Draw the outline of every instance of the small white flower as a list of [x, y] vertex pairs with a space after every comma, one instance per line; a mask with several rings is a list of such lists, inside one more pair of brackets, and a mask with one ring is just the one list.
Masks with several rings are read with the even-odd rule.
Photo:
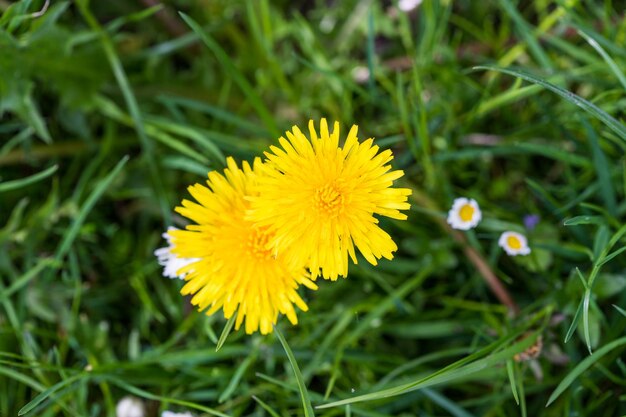
[[422, 0], [399, 0], [398, 5], [399, 9], [405, 12], [409, 12], [414, 9], [418, 7], [422, 2]]
[[131, 396], [126, 396], [119, 401], [116, 406], [116, 417], [145, 417], [145, 410], [143, 402], [139, 399], [135, 397]]
[[193, 417], [193, 415], [189, 412], [181, 413], [177, 413], [167, 410], [165, 411], [163, 411], [161, 417]]
[[482, 220], [482, 214], [477, 202], [473, 199], [462, 198], [456, 198], [448, 214], [447, 221], [451, 226], [452, 228], [460, 230], [468, 230], [477, 226], [477, 224]]
[[[184, 279], [186, 273], [178, 274], [177, 273], [180, 269], [199, 260], [198, 258], [182, 258], [172, 253], [173, 245], [171, 240], [171, 236], [166, 232], [161, 235], [166, 239], [168, 246], [155, 250], [154, 255], [157, 256], [159, 264], [164, 267], [163, 276], [171, 278], [177, 278]], [[176, 227], [169, 227], [167, 231], [174, 230], [178, 230]]]
[[521, 255], [526, 255], [530, 254], [531, 250], [528, 245], [527, 240], [525, 236], [519, 233], [510, 231], [505, 231], [500, 237], [498, 241], [498, 245], [504, 249], [508, 255], [512, 256]]
[[357, 66], [353, 68], [352, 73], [353, 80], [360, 84], [362, 84], [368, 81], [370, 77], [370, 72], [368, 68], [364, 66]]

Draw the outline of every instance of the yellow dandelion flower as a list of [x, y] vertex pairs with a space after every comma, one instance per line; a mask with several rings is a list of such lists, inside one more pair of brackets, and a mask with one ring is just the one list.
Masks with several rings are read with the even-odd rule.
[[351, 127], [343, 147], [339, 147], [339, 124], [335, 123], [332, 134], [328, 128], [326, 120], [321, 119], [319, 137], [313, 121], [309, 122], [310, 140], [295, 126], [279, 140], [281, 147], [271, 146], [258, 179], [259, 194], [250, 198], [252, 206], [248, 216], [251, 220], [273, 232], [273, 236], [269, 243], [276, 254], [285, 255], [291, 264], [307, 264], [313, 276], [321, 274], [324, 278], [335, 280], [340, 276], [346, 277], [348, 270], [348, 256], [356, 263], [355, 246], [369, 263], [376, 265], [379, 258], [391, 259], [398, 248], [388, 233], [379, 227], [377, 215], [403, 220], [408, 217], [398, 211], [410, 209], [407, 197], [412, 193], [410, 189], [392, 187], [394, 181], [405, 174], [400, 170], [391, 171], [389, 163], [393, 158], [391, 150], [380, 151], [371, 138], [359, 143], [357, 136], [357, 125]]
[[223, 308], [225, 318], [230, 318], [237, 310], [236, 329], [240, 327], [245, 317], [245, 331], [249, 334], [259, 330], [263, 335], [271, 332], [279, 314], [285, 314], [292, 324], [298, 323], [294, 304], [305, 312], [308, 307], [298, 294], [297, 289], [300, 284], [312, 289], [317, 289], [303, 265], [298, 266], [287, 262], [282, 254], [275, 255], [268, 248], [267, 242], [274, 239], [273, 232], [266, 227], [256, 225], [245, 218], [250, 204], [247, 198], [253, 195], [253, 186], [258, 168], [261, 164], [259, 159], [255, 160], [254, 169], [245, 161], [240, 169], [232, 158], [228, 158], [224, 175], [217, 172], [209, 172], [207, 186], [198, 184], [188, 187], [189, 192], [198, 203], [183, 199], [182, 206], [176, 208], [177, 212], [195, 222], [184, 230], [175, 230], [168, 232], [172, 237], [173, 253], [180, 257], [200, 259], [177, 272], [188, 274], [184, 277], [187, 282], [181, 291], [182, 295], [193, 294], [192, 303], [209, 315]]

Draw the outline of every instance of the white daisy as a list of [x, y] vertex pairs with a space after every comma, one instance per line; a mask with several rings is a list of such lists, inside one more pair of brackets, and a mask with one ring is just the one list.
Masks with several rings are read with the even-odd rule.
[[405, 12], [409, 12], [418, 7], [422, 2], [422, 0], [399, 0], [398, 5], [399, 9]]
[[463, 197], [455, 199], [451, 209], [448, 214], [447, 221], [451, 226], [452, 228], [460, 230], [468, 230], [477, 226], [482, 218], [482, 214], [477, 202], [473, 199], [468, 199]]
[[521, 255], [526, 255], [530, 254], [531, 250], [528, 245], [527, 240], [525, 236], [519, 233], [510, 231], [505, 231], [500, 237], [498, 241], [498, 245], [504, 249], [508, 255], [512, 256]]
[[135, 397], [131, 396], [126, 396], [119, 401], [116, 406], [116, 417], [145, 417], [145, 408], [143, 402], [139, 399]]
[[193, 416], [190, 412], [180, 413], [176, 413], [171, 411], [165, 410], [167, 411], [163, 411], [161, 417], [193, 417]]
[[[180, 269], [199, 260], [198, 258], [182, 258], [172, 253], [173, 246], [170, 235], [166, 232], [161, 235], [166, 239], [168, 246], [155, 250], [154, 255], [157, 256], [159, 264], [164, 267], [163, 276], [171, 278], [175, 278], [184, 279], [186, 273], [178, 274], [177, 273]], [[169, 227], [167, 231], [178, 230], [176, 227]]]

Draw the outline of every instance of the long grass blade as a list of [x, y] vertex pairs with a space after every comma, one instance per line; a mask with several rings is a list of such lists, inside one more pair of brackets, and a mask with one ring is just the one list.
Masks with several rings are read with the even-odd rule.
[[586, 370], [608, 353], [617, 348], [626, 345], [626, 337], [622, 337], [602, 347], [579, 363], [558, 385], [551, 395], [546, 405], [546, 407], [553, 403], [574, 381], [579, 376]]
[[2, 182], [0, 184], [0, 193], [24, 187], [42, 180], [50, 176], [56, 172], [58, 168], [58, 165], [54, 165], [40, 172], [30, 176], [23, 178], [15, 180]]
[[190, 17], [184, 13], [180, 12], [181, 17], [189, 26], [202, 40], [205, 44], [215, 55], [218, 61], [223, 67], [226, 73], [230, 75], [246, 96], [258, 114], [265, 124], [270, 133], [276, 136], [281, 135], [270, 112], [252, 86], [241, 73], [224, 50], [199, 24]]
[[583, 316], [583, 330], [585, 342], [588, 350], [591, 355], [592, 353], [591, 340], [590, 336], [589, 323], [589, 307], [591, 294], [591, 290], [588, 288], [585, 292], [583, 298], [582, 310]]
[[593, 36], [587, 33], [583, 29], [579, 28], [577, 30], [578, 34], [584, 38], [598, 53], [604, 60], [608, 66], [618, 79], [624, 88], [626, 90], [626, 77], [614, 60], [611, 57], [593, 37]]
[[625, 317], [626, 317], [626, 310], [625, 310], [618, 306], [614, 304], [613, 303], [613, 307], [621, 314]]
[[154, 144], [150, 140], [146, 134], [143, 120], [137, 100], [126, 75], [125, 71], [114, 45], [107, 33], [101, 26], [92, 13], [89, 8], [89, 2], [86, 0], [77, 0], [76, 3], [81, 13], [89, 25], [100, 37], [101, 43], [107, 59], [124, 98], [130, 114], [133, 120], [134, 127], [142, 147], [143, 153], [143, 159], [147, 165], [152, 183], [155, 191], [155, 196], [159, 204], [164, 219], [167, 224], [171, 224], [170, 218], [171, 216], [169, 205], [164, 196], [164, 192], [162, 183], [154, 156]]
[[571, 103], [586, 111], [606, 125], [610, 129], [618, 135], [622, 140], [626, 141], [626, 128], [617, 120], [596, 105], [581, 97], [569, 91], [526, 72], [519, 70], [515, 70], [490, 66], [475, 66], [472, 70], [484, 70], [495, 71], [523, 79], [532, 83], [537, 84], [555, 93]]
[[294, 355], [286, 340], [278, 328], [275, 326], [274, 328], [276, 335], [284, 349], [294, 372], [300, 394], [305, 417], [314, 417], [314, 412], [311, 403], [310, 397], [301, 372]]
[[513, 360], [508, 360], [506, 363], [507, 372], [512, 393], [517, 405], [519, 405], [520, 404], [517, 389], [516, 375], [515, 373], [514, 364]]
[[14, 281], [9, 287], [5, 289], [0, 291], [0, 302], [1, 302], [12, 294], [20, 289], [37, 277], [40, 272], [49, 267], [55, 265], [54, 259], [49, 258], [45, 258], [41, 260], [36, 265]]
[[129, 156], [126, 156], [121, 159], [107, 176], [97, 184], [95, 188], [88, 197], [78, 213], [69, 229], [65, 233], [63, 238], [55, 254], [55, 258], [58, 262], [66, 255], [78, 233], [86, 218], [104, 192], [108, 190], [110, 185], [120, 172], [128, 160]]
[[600, 146], [600, 140], [588, 121], [583, 117], [581, 120], [587, 134], [586, 135], [591, 146], [592, 157], [600, 188], [600, 193], [607, 210], [612, 216], [616, 216], [617, 212], [617, 206], [616, 195], [611, 177], [610, 169], [611, 165]]
[[[469, 376], [512, 358], [514, 355], [523, 351], [532, 345], [536, 339], [538, 333], [534, 332], [533, 334], [497, 353], [484, 357], [490, 352], [497, 348], [500, 348], [514, 340], [513, 335], [504, 338], [484, 348], [479, 351], [481, 358], [476, 360], [468, 361], [466, 357], [426, 377], [420, 378], [411, 382], [394, 387], [318, 406], [316, 408], [326, 408], [342, 406], [358, 402], [378, 400], [399, 395], [434, 385], [446, 383]], [[472, 359], [476, 355], [470, 355]], [[516, 332], [515, 337], [520, 335]]]
[[236, 311], [228, 320], [220, 336], [216, 346], [216, 352], [220, 350], [224, 344], [233, 327], [235, 323], [236, 319], [238, 313]]
[[18, 411], [18, 416], [26, 415], [30, 412], [40, 404], [47, 399], [53, 394], [58, 391], [70, 385], [83, 378], [89, 375], [84, 373], [80, 373], [66, 379], [60, 381], [39, 394], [32, 400], [24, 406]]
[[230, 417], [229, 415], [214, 409], [196, 403], [175, 398], [157, 395], [134, 386], [116, 377], [109, 375], [102, 375], [97, 378], [107, 381], [134, 395], [151, 400], [175, 404], [194, 409], [217, 417]]

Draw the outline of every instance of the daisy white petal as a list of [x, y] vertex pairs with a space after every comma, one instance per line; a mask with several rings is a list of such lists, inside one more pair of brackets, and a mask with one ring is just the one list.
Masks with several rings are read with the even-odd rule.
[[116, 417], [145, 417], [145, 408], [143, 402], [139, 399], [135, 397], [131, 396], [126, 396], [119, 401], [116, 406]]
[[189, 412], [182, 413], [178, 413], [167, 410], [162, 412], [161, 417], [193, 417], [193, 415]]
[[[200, 260], [199, 258], [186, 258], [180, 257], [171, 252], [174, 247], [171, 240], [171, 236], [166, 232], [161, 235], [166, 239], [168, 246], [155, 250], [154, 254], [157, 258], [160, 265], [164, 267], [163, 276], [170, 278], [175, 278], [184, 279], [188, 272], [183, 272], [179, 274], [178, 271], [187, 266]], [[169, 227], [167, 231], [178, 230], [176, 227]]]
[[472, 199], [462, 197], [454, 200], [452, 207], [448, 214], [447, 221], [451, 226], [453, 228], [459, 230], [468, 230], [477, 226], [477, 224], [482, 220], [482, 213], [476, 201]]
[[530, 254], [531, 250], [528, 245], [527, 240], [525, 236], [519, 233], [511, 231], [505, 231], [500, 237], [498, 241], [498, 245], [504, 249], [506, 253], [510, 256], [522, 255], [526, 255]]
[[422, 2], [422, 0], [399, 0], [398, 5], [399, 9], [403, 11], [404, 12], [409, 12], [418, 7]]

